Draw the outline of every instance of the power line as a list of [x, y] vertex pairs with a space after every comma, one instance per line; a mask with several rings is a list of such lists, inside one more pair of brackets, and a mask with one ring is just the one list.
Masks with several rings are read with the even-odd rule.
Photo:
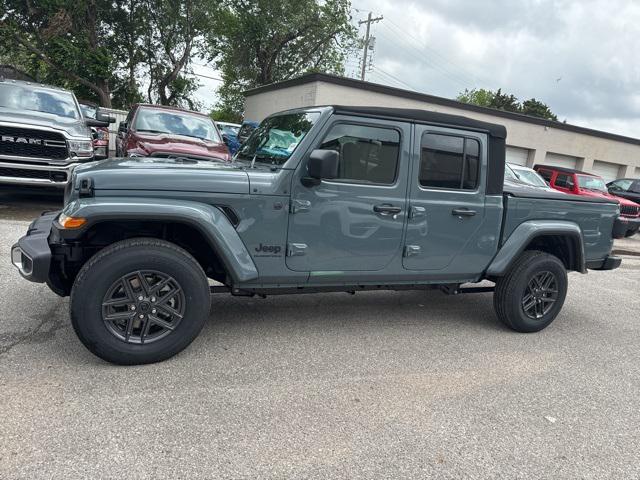
[[[478, 83], [478, 82], [474, 75], [444, 56], [440, 54], [437, 50], [432, 48], [427, 45], [422, 45], [422, 41], [417, 38], [408, 32], [392, 20], [387, 18], [388, 22], [396, 29], [395, 33], [387, 26], [392, 33], [408, 37], [416, 42], [416, 43], [421, 45], [435, 57], [439, 59], [444, 63], [449, 65], [458, 70], [458, 74], [465, 77], [466, 81], [470, 80], [474, 83]], [[406, 42], [415, 48], [416, 48], [412, 43]], [[443, 65], [441, 68], [446, 69]]]
[[210, 76], [196, 73], [194, 72], [183, 72], [188, 75], [196, 76], [213, 80], [218, 81], [225, 81], [220, 78]]
[[[456, 75], [437, 64], [433, 62], [433, 60], [427, 57], [424, 52], [417, 48], [416, 46], [404, 39], [403, 40], [402, 44], [394, 40], [392, 40], [382, 32], [379, 33], [388, 41], [397, 45], [401, 48], [404, 48], [403, 45], [413, 50], [411, 54], [422, 59], [428, 67], [444, 76], [463, 87], [467, 87], [468, 83], [463, 80]], [[392, 34], [394, 39], [396, 39], [400, 36], [395, 32], [389, 29], [390, 34]]]
[[383, 70], [376, 66], [377, 67], [373, 67], [374, 72], [375, 71], [379, 73], [377, 74], [382, 74], [399, 84], [414, 91], [420, 91], [407, 83], [393, 75]]

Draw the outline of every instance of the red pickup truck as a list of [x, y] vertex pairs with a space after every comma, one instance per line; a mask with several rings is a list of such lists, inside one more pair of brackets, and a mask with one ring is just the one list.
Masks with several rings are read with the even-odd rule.
[[542, 176], [552, 188], [570, 194], [603, 198], [609, 198], [617, 200], [620, 205], [620, 215], [615, 223], [614, 234], [616, 238], [633, 236], [640, 228], [640, 205], [625, 198], [613, 195], [609, 192], [603, 178], [597, 175], [573, 169], [548, 165], [536, 165], [532, 167]]
[[116, 143], [116, 156], [123, 157], [179, 157], [203, 160], [231, 161], [229, 150], [216, 126], [210, 117], [200, 113], [172, 107], [148, 104], [137, 104], [132, 107], [125, 121], [120, 123]]

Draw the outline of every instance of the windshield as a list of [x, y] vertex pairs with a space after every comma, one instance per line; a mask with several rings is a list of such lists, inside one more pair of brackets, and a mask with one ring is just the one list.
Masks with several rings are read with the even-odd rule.
[[278, 165], [284, 164], [294, 151], [300, 142], [309, 131], [321, 115], [317, 112], [304, 112], [270, 117], [263, 121], [252, 133], [238, 153], [236, 158]]
[[518, 177], [517, 176], [511, 167], [507, 164], [505, 164], [504, 179], [510, 181], [518, 181]]
[[580, 188], [605, 192], [607, 192], [607, 189], [603, 179], [599, 177], [590, 176], [578, 175], [578, 183]]
[[145, 132], [161, 134], [165, 133], [192, 137], [214, 142], [221, 142], [218, 132], [212, 120], [206, 117], [187, 113], [186, 112], [162, 110], [155, 108], [140, 108], [136, 115], [134, 129], [140, 132]]
[[536, 186], [543, 187], [547, 187], [547, 185], [543, 178], [539, 176], [536, 172], [528, 170], [522, 169], [515, 169], [520, 179], [521, 180], [531, 185]]
[[69, 92], [57, 91], [36, 87], [31, 85], [25, 86], [18, 84], [10, 84], [0, 82], [0, 107], [10, 108], [16, 110], [41, 112], [74, 119], [79, 118], [79, 112], [73, 95]]
[[223, 134], [225, 134], [235, 136], [237, 135], [240, 127], [226, 124], [218, 124], [220, 123], [216, 124]]

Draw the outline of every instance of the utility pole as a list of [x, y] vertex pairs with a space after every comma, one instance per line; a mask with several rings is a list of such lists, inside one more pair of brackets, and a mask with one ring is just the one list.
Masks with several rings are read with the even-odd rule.
[[370, 27], [371, 23], [377, 22], [383, 20], [383, 15], [372, 19], [372, 12], [369, 12], [367, 20], [358, 21], [359, 25], [366, 23], [366, 33], [364, 43], [363, 55], [361, 73], [360, 79], [363, 81], [365, 80], [365, 76], [367, 60], [370, 38]]

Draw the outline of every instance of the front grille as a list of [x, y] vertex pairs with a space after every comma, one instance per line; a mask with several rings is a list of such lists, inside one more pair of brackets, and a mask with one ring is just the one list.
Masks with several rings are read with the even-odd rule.
[[35, 179], [41, 179], [50, 180], [58, 182], [65, 182], [67, 179], [67, 173], [58, 171], [53, 172], [42, 170], [23, 169], [17, 168], [0, 167], [0, 177]]
[[0, 155], [16, 156], [38, 158], [44, 158], [56, 160], [62, 160], [68, 158], [68, 152], [66, 142], [64, 136], [60, 133], [23, 128], [4, 126], [0, 125]]
[[639, 210], [640, 212], [640, 208], [639, 206], [635, 206], [621, 205], [621, 215], [628, 216], [638, 216]]

